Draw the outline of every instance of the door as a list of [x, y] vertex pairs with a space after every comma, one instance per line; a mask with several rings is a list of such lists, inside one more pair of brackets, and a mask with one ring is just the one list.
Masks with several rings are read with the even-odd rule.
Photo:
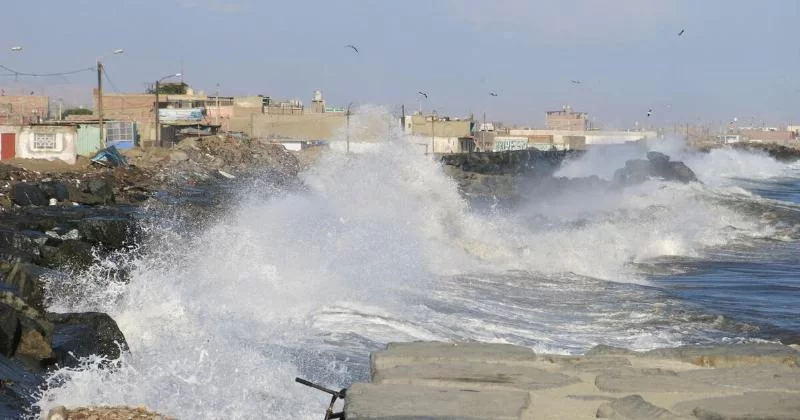
[[15, 147], [16, 137], [15, 133], [2, 133], [0, 136], [0, 160], [9, 160], [15, 158]]

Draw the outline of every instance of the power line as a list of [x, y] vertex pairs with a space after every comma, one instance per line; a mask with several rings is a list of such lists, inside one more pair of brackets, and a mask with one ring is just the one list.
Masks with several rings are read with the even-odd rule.
[[104, 74], [106, 79], [111, 86], [112, 88], [115, 92], [119, 92], [119, 90], [115, 85], [108, 75], [106, 71], [106, 69], [104, 65], [102, 68], [103, 75]]
[[42, 77], [50, 77], [63, 76], [75, 74], [83, 72], [93, 71], [96, 70], [92, 67], [69, 71], [60, 72], [52, 73], [31, 73], [19, 72], [4, 65], [0, 64], [0, 68], [7, 71], [12, 74], [4, 74], [1, 76], [13, 76]]

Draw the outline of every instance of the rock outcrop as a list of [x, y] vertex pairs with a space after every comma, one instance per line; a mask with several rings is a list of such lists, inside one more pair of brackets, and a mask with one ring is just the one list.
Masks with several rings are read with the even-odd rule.
[[686, 183], [699, 181], [693, 171], [682, 162], [670, 161], [670, 157], [662, 153], [652, 151], [647, 153], [647, 160], [628, 160], [623, 168], [617, 170], [614, 174], [613, 179], [613, 183], [618, 186], [628, 186], [642, 183], [651, 178], [659, 178], [665, 180]]
[[691, 346], [642, 352], [599, 346], [582, 356], [569, 356], [537, 354], [526, 348], [502, 344], [417, 342], [387, 345], [386, 350], [373, 353], [370, 359], [371, 382], [354, 384], [347, 391], [344, 410], [349, 420], [374, 419], [590, 419], [597, 418], [638, 420], [651, 419], [671, 420], [686, 419], [800, 419], [800, 353], [791, 347], [774, 344]]

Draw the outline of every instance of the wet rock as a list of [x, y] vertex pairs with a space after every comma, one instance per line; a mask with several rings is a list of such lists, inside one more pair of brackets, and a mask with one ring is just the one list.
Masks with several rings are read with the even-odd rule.
[[52, 180], [39, 183], [42, 191], [48, 199], [54, 198], [58, 201], [65, 201], [69, 199], [69, 191], [66, 185], [59, 181]]
[[605, 345], [600, 344], [594, 347], [585, 353], [585, 356], [589, 357], [594, 356], [623, 356], [636, 355], [637, 353], [633, 351], [623, 348]]
[[46, 244], [50, 237], [41, 232], [32, 230], [20, 230], [0, 229], [0, 248], [11, 248], [34, 255], [38, 258], [40, 255], [40, 247]]
[[3, 284], [14, 288], [22, 299], [31, 307], [38, 311], [44, 311], [45, 306], [44, 297], [45, 284], [49, 281], [62, 282], [68, 280], [63, 273], [36, 265], [27, 263], [18, 263], [3, 280]]
[[80, 269], [90, 266], [94, 261], [92, 246], [85, 242], [74, 239], [62, 240], [58, 246], [52, 247], [43, 247], [42, 252], [42, 264], [50, 268], [69, 267]]
[[12, 185], [10, 193], [11, 199], [15, 204], [22, 206], [27, 206], [31, 205], [36, 206], [45, 206], [49, 204], [48, 200], [44, 192], [37, 186], [32, 184], [31, 184], [22, 182]]
[[52, 341], [52, 346], [56, 356], [57, 363], [61, 366], [77, 366], [79, 358], [94, 355], [100, 355], [112, 360], [117, 359], [120, 355], [120, 349], [127, 350], [127, 343], [124, 336], [113, 319], [108, 314], [92, 312], [88, 313], [73, 313], [65, 314], [47, 313], [46, 318], [55, 326]]
[[12, 356], [28, 361], [32, 360], [38, 364], [47, 361], [52, 358], [52, 350], [50, 346], [50, 342], [53, 332], [53, 326], [41, 313], [11, 292], [0, 292], [0, 306], [4, 306], [6, 311], [11, 310], [15, 311], [15, 317], [5, 317], [4, 320], [11, 323], [2, 327], [6, 331], [15, 330], [12, 343], [16, 343]]
[[523, 347], [507, 344], [461, 343], [416, 342], [412, 343], [389, 343], [384, 351], [371, 354], [371, 368], [373, 372], [383, 369], [407, 365], [414, 363], [434, 363], [442, 361], [455, 362], [479, 362], [490, 363], [523, 364], [536, 361], [536, 354], [531, 350]]
[[114, 193], [112, 184], [108, 181], [104, 179], [91, 179], [87, 184], [88, 190], [91, 194], [103, 200], [103, 204], [113, 203], [114, 197]]
[[107, 249], [119, 249], [125, 246], [129, 241], [129, 235], [132, 234], [133, 221], [129, 218], [118, 216], [97, 216], [84, 218], [78, 222], [78, 229], [82, 237], [90, 243], [101, 245]]
[[35, 402], [35, 397], [36, 393], [43, 381], [39, 375], [33, 373], [20, 361], [0, 356], [0, 386], [3, 390], [0, 393], [0, 418], [5, 419], [17, 419], [26, 418], [21, 414], [26, 412]]
[[19, 343], [21, 333], [20, 322], [16, 310], [8, 305], [0, 304], [0, 355], [8, 357], [12, 357]]
[[691, 169], [681, 162], [671, 162], [669, 156], [659, 152], [651, 152], [647, 153], [647, 160], [636, 159], [627, 161], [624, 168], [618, 169], [613, 176], [613, 183], [617, 186], [628, 186], [642, 183], [651, 178], [660, 178], [665, 180], [686, 183], [699, 181]]

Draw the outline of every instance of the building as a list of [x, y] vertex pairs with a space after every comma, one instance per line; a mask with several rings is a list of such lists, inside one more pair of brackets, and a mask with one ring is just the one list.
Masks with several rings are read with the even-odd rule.
[[2, 95], [0, 98], [0, 124], [21, 125], [44, 122], [50, 117], [49, 110], [49, 97], [40, 95], [22, 95], [10, 96]]
[[36, 124], [32, 125], [8, 125], [0, 126], [0, 157], [4, 160], [16, 158], [31, 159], [62, 160], [70, 164], [75, 164], [76, 158], [77, 128], [73, 125], [51, 124]]
[[779, 131], [752, 129], [742, 129], [737, 132], [743, 141], [762, 143], [773, 143], [782, 145], [786, 145], [793, 141], [796, 137], [796, 133], [789, 131]]
[[435, 114], [424, 115], [419, 113], [409, 116], [404, 116], [401, 122], [406, 134], [413, 137], [416, 144], [423, 148], [425, 153], [434, 153], [438, 154], [471, 152], [476, 150], [476, 140], [473, 135], [476, 128], [476, 122], [471, 119], [461, 119], [439, 116]]
[[570, 106], [566, 105], [559, 111], [547, 111], [545, 117], [545, 127], [550, 130], [573, 131], [585, 131], [589, 129], [588, 114], [583, 112], [573, 112]]
[[604, 145], [621, 144], [654, 140], [658, 138], [658, 133], [654, 131], [611, 131], [589, 130], [584, 131], [541, 129], [524, 129], [507, 129], [507, 135], [513, 138], [528, 138], [528, 148], [536, 148], [542, 150], [550, 150], [554, 149], [561, 150], [581, 150], [596, 145]]

